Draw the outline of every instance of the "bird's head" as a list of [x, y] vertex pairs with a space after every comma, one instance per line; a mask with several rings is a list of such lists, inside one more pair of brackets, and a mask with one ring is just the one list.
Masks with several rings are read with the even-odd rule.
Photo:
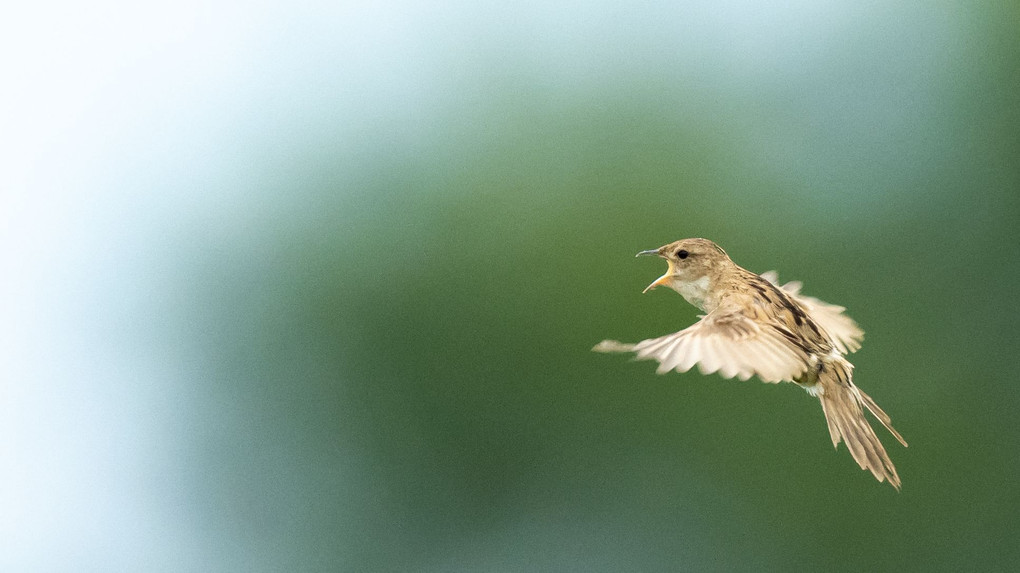
[[694, 284], [700, 286], [700, 291], [709, 288], [712, 278], [733, 264], [724, 250], [713, 242], [702, 238], [691, 238], [672, 242], [657, 249], [639, 252], [636, 256], [647, 255], [656, 255], [666, 260], [668, 267], [666, 273], [648, 286], [643, 293], [658, 286], [667, 286], [679, 292], [690, 300], [688, 294]]

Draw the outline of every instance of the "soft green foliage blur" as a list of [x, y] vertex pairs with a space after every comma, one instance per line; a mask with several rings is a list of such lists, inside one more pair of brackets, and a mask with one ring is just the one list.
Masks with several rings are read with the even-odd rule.
[[[1013, 3], [664, 3], [479, 7], [471, 3], [249, 9], [227, 4], [124, 15], [128, 30], [171, 16], [175, 27], [115, 36], [124, 46], [87, 52], [106, 75], [67, 95], [19, 100], [27, 143], [4, 150], [14, 170], [6, 182], [5, 376], [0, 401], [3, 464], [0, 570], [292, 571], [993, 571], [1017, 567], [1020, 494], [1018, 343], [1020, 260], [1020, 45]], [[833, 452], [819, 404], [799, 389], [690, 373], [657, 376], [653, 364], [589, 352], [603, 338], [633, 341], [679, 330], [696, 320], [697, 311], [666, 288], [640, 295], [665, 264], [633, 254], [690, 235], [715, 239], [742, 267], [803, 281], [805, 293], [845, 307], [867, 332], [863, 349], [853, 356], [856, 382], [886, 410], [911, 446], [903, 449], [875, 423], [904, 482], [901, 494], [859, 469], [843, 446]]]

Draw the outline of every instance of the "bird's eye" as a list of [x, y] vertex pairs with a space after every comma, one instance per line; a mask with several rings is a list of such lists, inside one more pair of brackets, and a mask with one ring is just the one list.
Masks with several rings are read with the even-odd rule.
[[678, 251], [677, 250], [676, 256], [680, 259], [686, 259], [690, 253], [686, 250], [682, 249]]

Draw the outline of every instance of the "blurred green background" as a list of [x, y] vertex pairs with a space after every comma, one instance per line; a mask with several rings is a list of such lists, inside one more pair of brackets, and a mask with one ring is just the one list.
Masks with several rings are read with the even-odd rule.
[[[1017, 366], [1020, 262], [1020, 10], [1015, 2], [887, 2], [421, 3], [48, 3], [9, 8], [0, 29], [5, 88], [1, 95], [0, 314], [0, 570], [9, 571], [991, 571], [1017, 568], [1020, 485]], [[879, 430], [903, 480], [902, 494], [859, 470], [843, 446], [833, 452], [818, 403], [799, 389], [688, 373], [656, 376], [653, 365], [589, 352], [603, 337], [632, 341], [680, 330], [698, 313], [668, 289], [639, 294], [665, 265], [633, 254], [690, 235], [715, 239], [741, 266], [804, 281], [806, 293], [846, 307], [868, 334], [854, 360], [856, 381], [887, 411], [911, 445], [906, 450]]]

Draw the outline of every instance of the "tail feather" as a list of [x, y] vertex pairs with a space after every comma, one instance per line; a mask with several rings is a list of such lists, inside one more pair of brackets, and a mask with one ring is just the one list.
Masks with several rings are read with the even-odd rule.
[[901, 482], [896, 470], [885, 449], [865, 417], [863, 409], [867, 408], [903, 445], [907, 445], [901, 435], [892, 427], [890, 418], [873, 400], [853, 384], [851, 378], [851, 366], [843, 360], [831, 364], [819, 374], [818, 383], [822, 392], [816, 392], [820, 400], [834, 447], [844, 440], [851, 454], [860, 467], [871, 472], [878, 481], [887, 481], [899, 491]]
[[855, 386], [851, 386], [863, 404], [883, 425], [904, 447], [908, 447], [907, 443], [900, 433], [892, 427], [891, 418], [875, 403], [871, 397]]

